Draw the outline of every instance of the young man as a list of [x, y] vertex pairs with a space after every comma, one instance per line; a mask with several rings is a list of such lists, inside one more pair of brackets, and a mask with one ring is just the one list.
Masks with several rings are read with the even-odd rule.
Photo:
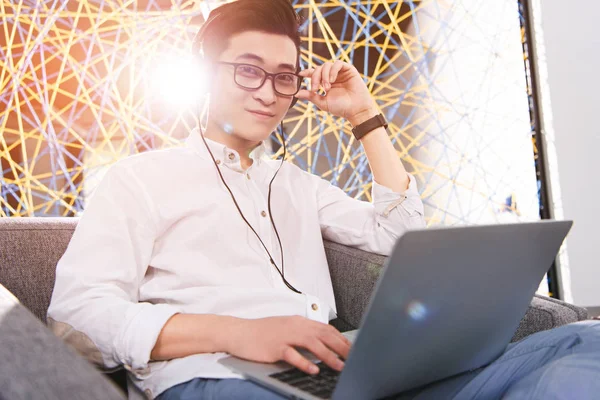
[[[334, 369], [341, 370], [351, 344], [327, 322], [335, 317], [335, 301], [321, 237], [381, 254], [389, 254], [396, 239], [406, 230], [424, 226], [423, 207], [413, 178], [405, 172], [383, 126], [370, 130], [360, 139], [373, 173], [373, 203], [357, 201], [319, 177], [265, 156], [264, 142], [279, 125], [295, 97], [311, 101], [324, 111], [347, 119], [355, 128], [380, 113], [355, 67], [339, 61], [297, 73], [299, 54], [298, 18], [288, 0], [239, 0], [212, 11], [202, 35], [204, 62], [211, 67], [210, 106], [206, 127], [192, 131], [184, 147], [146, 153], [125, 159], [112, 167], [96, 190], [57, 269], [56, 282], [47, 318], [54, 331], [104, 368], [126, 367], [137, 386], [150, 398], [173, 399], [209, 398], [238, 399], [281, 398], [222, 367], [217, 361], [227, 354], [262, 362], [285, 361], [311, 374], [319, 370], [296, 350], [305, 347]], [[469, 376], [451, 387], [443, 386], [444, 393], [477, 381]], [[299, 90], [302, 77], [311, 79], [311, 90]], [[327, 93], [324, 97], [316, 93], [319, 86]]]

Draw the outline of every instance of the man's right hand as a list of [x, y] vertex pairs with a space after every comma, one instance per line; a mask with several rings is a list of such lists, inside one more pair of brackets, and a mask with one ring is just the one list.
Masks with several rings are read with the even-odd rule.
[[344, 364], [340, 357], [346, 360], [352, 343], [336, 329], [330, 325], [314, 321], [298, 316], [287, 316], [285, 317], [273, 317], [258, 319], [243, 319], [237, 320], [231, 332], [226, 345], [228, 353], [237, 357], [255, 362], [272, 363], [279, 361], [284, 361], [309, 374], [318, 374], [318, 367], [300, 354], [296, 348], [302, 348], [309, 351], [330, 367], [341, 372]]

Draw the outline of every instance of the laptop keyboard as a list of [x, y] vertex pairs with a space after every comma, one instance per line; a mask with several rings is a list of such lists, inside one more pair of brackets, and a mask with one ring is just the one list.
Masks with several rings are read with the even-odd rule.
[[338, 379], [340, 372], [329, 367], [323, 363], [318, 364], [320, 370], [317, 375], [310, 375], [296, 368], [269, 375], [273, 378], [307, 392], [317, 397], [324, 399], [330, 399], [332, 395]]

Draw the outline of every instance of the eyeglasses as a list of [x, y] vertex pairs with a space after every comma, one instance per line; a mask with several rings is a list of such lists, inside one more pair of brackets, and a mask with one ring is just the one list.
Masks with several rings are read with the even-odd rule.
[[274, 91], [280, 95], [287, 96], [293, 96], [299, 92], [302, 82], [302, 77], [294, 73], [285, 72], [281, 73], [269, 73], [260, 67], [250, 64], [219, 61], [218, 63], [221, 64], [234, 66], [235, 69], [234, 76], [235, 83], [243, 88], [253, 90], [261, 88], [264, 84], [267, 78], [271, 77]]

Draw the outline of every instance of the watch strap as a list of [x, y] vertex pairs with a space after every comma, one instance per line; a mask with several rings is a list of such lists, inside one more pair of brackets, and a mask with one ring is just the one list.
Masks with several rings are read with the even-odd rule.
[[357, 140], [359, 140], [367, 134], [372, 131], [382, 126], [387, 129], [388, 125], [383, 115], [381, 113], [373, 117], [358, 125], [351, 130]]

